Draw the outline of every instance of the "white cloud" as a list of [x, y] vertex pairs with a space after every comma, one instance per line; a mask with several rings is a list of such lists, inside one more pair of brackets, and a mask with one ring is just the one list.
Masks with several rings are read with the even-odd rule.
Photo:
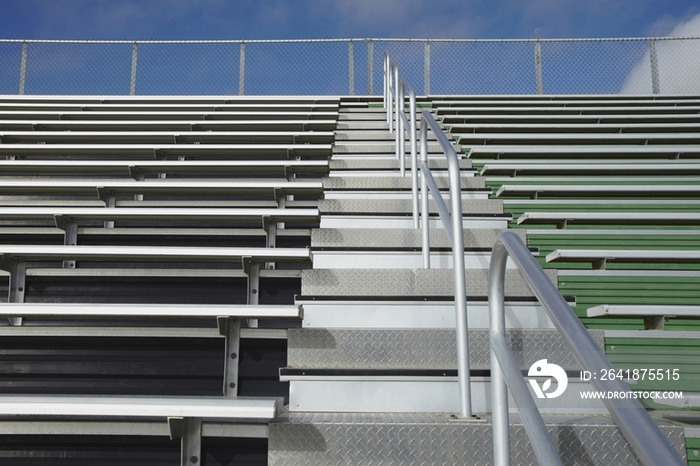
[[[656, 41], [656, 50], [660, 93], [668, 94], [700, 93], [700, 40], [664, 40]], [[652, 94], [652, 77], [650, 52], [646, 52], [645, 55], [629, 74], [619, 93], [623, 94]], [[698, 14], [687, 21], [681, 22], [669, 33], [667, 37], [700, 37], [700, 14]], [[668, 19], [662, 18], [665, 23]]]

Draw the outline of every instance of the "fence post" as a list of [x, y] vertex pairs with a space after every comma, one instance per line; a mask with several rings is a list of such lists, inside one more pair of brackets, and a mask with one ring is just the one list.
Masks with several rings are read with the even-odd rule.
[[244, 95], [245, 65], [245, 43], [241, 41], [240, 48], [240, 54], [239, 77], [239, 95]]
[[132, 48], [132, 63], [131, 70], [130, 91], [130, 95], [135, 95], [136, 78], [137, 60], [137, 56], [138, 44], [134, 41]]
[[430, 42], [426, 40], [424, 50], [424, 91], [425, 95], [430, 95]]
[[373, 43], [370, 39], [368, 42], [368, 95], [373, 95]]
[[660, 94], [660, 87], [658, 69], [658, 65], [656, 45], [656, 40], [652, 40], [650, 44], [650, 54], [651, 68], [652, 84], [653, 94]]
[[542, 64], [541, 61], [541, 49], [540, 42], [539, 40], [535, 42], [535, 62], [536, 84], [537, 94], [539, 95], [543, 94]]
[[349, 95], [354, 95], [354, 62], [353, 43], [354, 42], [350, 41], [348, 50], [349, 68]]
[[21, 63], [20, 76], [19, 91], [19, 95], [24, 95], [25, 85], [26, 73], [27, 51], [27, 42], [23, 42], [22, 49]]

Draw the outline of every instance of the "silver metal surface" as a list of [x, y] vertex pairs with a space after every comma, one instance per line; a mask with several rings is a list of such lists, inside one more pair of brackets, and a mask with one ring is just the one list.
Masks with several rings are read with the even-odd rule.
[[[422, 242], [421, 230], [407, 229], [348, 228], [344, 229], [311, 229], [311, 248], [421, 248]], [[464, 229], [463, 234], [465, 248], [491, 248], [496, 238], [505, 230], [493, 229]], [[430, 247], [443, 248], [451, 247], [446, 231], [439, 229], [431, 232], [430, 239]], [[524, 241], [526, 240], [526, 230], [513, 230], [512, 232], [517, 235]]]
[[[404, 213], [410, 213], [412, 210], [412, 204], [411, 200], [383, 200], [371, 199], [367, 200], [351, 199], [344, 200], [330, 199], [320, 199], [318, 205], [319, 209], [322, 213], [385, 213], [389, 214]], [[476, 200], [464, 199], [462, 202], [462, 211], [464, 215], [475, 214], [503, 214], [503, 200], [492, 199], [486, 200]], [[430, 213], [436, 213], [438, 212], [434, 202], [431, 200], [429, 203]]]
[[[333, 190], [350, 189], [357, 190], [361, 189], [368, 190], [380, 189], [389, 190], [407, 190], [412, 189], [412, 180], [404, 177], [391, 177], [387, 176], [381, 177], [377, 176], [369, 177], [337, 176], [323, 178], [323, 187], [327, 190]], [[461, 188], [468, 189], [481, 189], [485, 188], [485, 183], [484, 178], [468, 177], [462, 177], [459, 181]], [[445, 190], [449, 189], [449, 177], [435, 177], [436, 187]]]
[[267, 420], [273, 419], [283, 412], [283, 399], [266, 397], [239, 397], [235, 398], [219, 397], [165, 397], [125, 396], [85, 396], [1, 395], [0, 400], [0, 417], [17, 416], [58, 417], [67, 419], [81, 417], [114, 418], [144, 418], [195, 417], [222, 420], [230, 419]]
[[536, 87], [536, 91], [539, 95], [543, 94], [542, 64], [541, 51], [540, 41], [536, 41], [534, 46], [535, 60], [535, 65]]
[[137, 64], [138, 44], [134, 41], [132, 48], [131, 74], [130, 85], [130, 95], [135, 95], [136, 91], [136, 80]]
[[245, 42], [242, 41], [240, 44], [239, 55], [239, 86], [238, 91], [239, 89], [238, 95], [244, 95], [245, 83]]
[[[573, 312], [546, 275], [520, 240], [506, 232], [501, 235], [494, 245], [491, 266], [491, 273], [489, 289], [489, 301], [492, 315], [503, 315], [503, 303], [505, 272], [505, 260], [509, 254], [514, 259], [524, 274], [526, 280], [573, 351], [584, 370], [599, 371], [613, 368], [611, 363], [590, 336], [579, 319]], [[641, 461], [648, 466], [663, 464], [685, 464], [677, 452], [672, 448], [638, 401], [632, 397], [603, 400], [634, 451], [638, 453]], [[598, 391], [605, 392], [629, 393], [629, 387], [621, 380], [603, 380], [597, 377], [592, 383]], [[502, 416], [500, 422], [509, 422]]]
[[349, 40], [348, 47], [348, 58], [349, 80], [349, 95], [354, 95], [354, 61], [353, 46], [353, 42]]
[[650, 60], [651, 68], [652, 90], [653, 94], [660, 94], [659, 73], [657, 53], [657, 41], [652, 39], [649, 43], [650, 47]]
[[[491, 422], [455, 422], [440, 414], [288, 413], [269, 424], [269, 465], [274, 466], [301, 465], [334, 465], [348, 463], [364, 466], [381, 464], [388, 465], [434, 465], [455, 464], [474, 466], [493, 465]], [[606, 465], [642, 465], [609, 416], [557, 415], [543, 415], [550, 437], [556, 439], [557, 449], [567, 464]], [[522, 466], [535, 464], [536, 459], [518, 416], [513, 414], [512, 442], [517, 446], [512, 464]], [[685, 457], [685, 444], [682, 426], [663, 425], [661, 429], [679, 454]], [[441, 448], [430, 448], [437, 445]]]
[[25, 91], [26, 72], [27, 56], [27, 42], [25, 41], [22, 45], [21, 59], [20, 72], [19, 95], [24, 95]]

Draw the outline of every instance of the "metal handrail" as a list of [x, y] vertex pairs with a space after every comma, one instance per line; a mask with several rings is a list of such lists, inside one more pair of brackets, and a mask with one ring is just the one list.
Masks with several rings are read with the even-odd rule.
[[[572, 351], [583, 370], [594, 372], [613, 370], [613, 366], [544, 272], [520, 238], [511, 232], [504, 232], [496, 240], [491, 254], [488, 297], [490, 317], [491, 375], [494, 455], [495, 465], [505, 466], [510, 464], [508, 392], [510, 388], [519, 410], [536, 456], [540, 464], [557, 465], [561, 463], [544, 424], [505, 339], [505, 321], [504, 288], [506, 262], [509, 256], [518, 267], [529, 286]], [[622, 380], [595, 378], [591, 381], [598, 391], [606, 392], [629, 393], [618, 398], [603, 398], [604, 403], [633, 450], [644, 465], [685, 465], [638, 400], [633, 397], [629, 388]]]

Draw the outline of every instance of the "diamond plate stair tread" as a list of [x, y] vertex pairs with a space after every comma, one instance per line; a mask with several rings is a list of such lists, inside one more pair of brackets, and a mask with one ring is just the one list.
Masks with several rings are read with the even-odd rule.
[[349, 112], [345, 111], [338, 114], [338, 121], [346, 121], [350, 120], [355, 121], [366, 121], [370, 120], [379, 121], [383, 121], [386, 125], [386, 114], [383, 112], [372, 112], [365, 108], [363, 112]]
[[[409, 229], [351, 228], [335, 229], [312, 229], [311, 234], [311, 248], [337, 247], [356, 248], [422, 248], [422, 230]], [[472, 229], [463, 231], [464, 244], [465, 248], [492, 248], [497, 237], [506, 230], [498, 229]], [[446, 233], [443, 229], [433, 229], [430, 233], [430, 247], [452, 248]], [[526, 230], [509, 230], [526, 242]]]
[[[321, 199], [318, 205], [321, 213], [384, 213], [391, 214], [412, 212], [412, 202], [409, 198], [405, 200], [399, 199], [388, 200], [382, 199]], [[503, 214], [503, 201], [494, 199], [474, 200], [476, 199], [462, 199], [462, 206], [463, 215], [474, 214]], [[429, 206], [431, 213], [437, 213], [437, 209], [431, 199]]]
[[[269, 424], [268, 464], [272, 466], [349, 464], [360, 465], [465, 465], [484, 466], [493, 464], [492, 425], [489, 418], [484, 422], [455, 422], [440, 414], [388, 414], [286, 413]], [[542, 415], [551, 437], [565, 465], [642, 465], [610, 416]], [[511, 414], [511, 465], [533, 465], [537, 462], [519, 416]], [[682, 427], [665, 424], [659, 427], [680, 456], [686, 458], [684, 431]]]
[[338, 130], [377, 130], [388, 131], [389, 127], [385, 120], [356, 121], [352, 120], [345, 120], [337, 123], [336, 128]]
[[[409, 177], [387, 177], [371, 176], [363, 177], [351, 176], [347, 177], [337, 176], [327, 177], [322, 180], [324, 189], [332, 190], [335, 189], [364, 189], [368, 190], [377, 189], [397, 189], [410, 190], [412, 186], [412, 179]], [[460, 181], [462, 189], [481, 189], [485, 188], [485, 179], [480, 177], [461, 177]], [[449, 189], [449, 177], [436, 177], [435, 182], [440, 189]]]
[[[333, 146], [333, 154], [352, 153], [395, 153], [396, 149], [394, 141], [388, 141], [385, 143], [374, 142], [368, 143], [354, 143], [350, 144], [338, 143], [336, 142]], [[439, 144], [432, 144], [428, 143], [428, 152], [433, 153], [443, 152]], [[461, 153], [461, 149], [459, 147], [455, 147], [455, 151], [457, 154]], [[407, 150], [407, 154], [410, 150], [410, 149]]]
[[[288, 367], [335, 369], [457, 369], [456, 331], [447, 329], [316, 329], [302, 328], [288, 330]], [[567, 369], [578, 370], [580, 365], [557, 330], [529, 330], [513, 329], [507, 331], [508, 342], [520, 367], [526, 369], [541, 358]], [[490, 369], [490, 347], [487, 329], [471, 329], [469, 335], [470, 367], [474, 369]], [[604, 350], [604, 333], [601, 329], [588, 331], [600, 348]]]
[[[394, 159], [331, 159], [329, 165], [331, 170], [364, 169], [362, 170], [385, 169], [393, 169], [397, 170], [401, 167], [399, 161]], [[428, 164], [429, 168], [437, 170], [447, 170], [447, 161], [443, 159], [429, 159]], [[459, 159], [459, 165], [461, 169], [467, 169], [472, 168], [472, 160], [468, 159]], [[406, 164], [406, 169], [411, 169], [411, 160], [407, 157]]]
[[[357, 130], [347, 131], [336, 129], [335, 136], [335, 141], [395, 141], [395, 134], [388, 132], [388, 126], [386, 131], [361, 131]], [[432, 132], [427, 139], [434, 142], [438, 140]], [[409, 143], [410, 139], [409, 135], [405, 133], [405, 139], [406, 143]]]
[[[308, 269], [302, 271], [302, 295], [308, 296], [454, 296], [453, 271], [449, 269]], [[466, 274], [466, 296], [488, 296], [488, 269], [467, 269]], [[505, 294], [508, 297], [529, 297], [534, 295], [518, 270], [506, 269]], [[543, 271], [556, 284], [556, 270], [550, 269]]]

